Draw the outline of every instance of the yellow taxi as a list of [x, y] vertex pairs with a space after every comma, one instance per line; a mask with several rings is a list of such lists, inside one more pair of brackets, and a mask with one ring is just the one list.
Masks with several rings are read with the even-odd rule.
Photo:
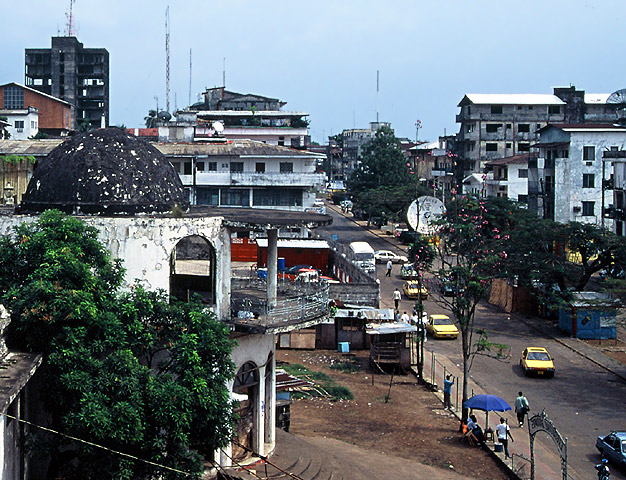
[[525, 375], [537, 374], [538, 376], [553, 377], [555, 372], [555, 366], [552, 358], [546, 349], [542, 347], [527, 347], [522, 353], [520, 361], [520, 366], [523, 368]]
[[426, 325], [426, 330], [435, 338], [443, 338], [456, 339], [459, 334], [459, 330], [450, 319], [447, 315], [439, 314], [431, 314]]
[[423, 285], [420, 290], [419, 282], [415, 280], [411, 280], [404, 283], [403, 288], [403, 292], [406, 297], [410, 299], [415, 299], [419, 297], [423, 300], [428, 299], [428, 290]]

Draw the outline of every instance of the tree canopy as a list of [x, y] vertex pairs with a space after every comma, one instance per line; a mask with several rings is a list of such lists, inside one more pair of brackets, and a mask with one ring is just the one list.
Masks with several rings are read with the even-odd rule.
[[112, 260], [97, 238], [97, 230], [76, 219], [54, 211], [46, 211], [36, 222], [17, 226], [14, 235], [0, 238], [0, 285], [3, 303], [12, 313], [8, 342], [11, 348], [44, 353], [42, 401], [53, 429], [141, 459], [134, 460], [62, 437], [35, 434], [30, 443], [51, 457], [48, 478], [89, 479], [183, 478], [182, 474], [143, 462], [148, 461], [201, 476], [203, 456], [210, 458], [214, 449], [226, 444], [232, 431], [233, 411], [226, 384], [235, 372], [229, 357], [232, 347], [227, 328], [198, 303], [170, 303], [164, 291], [151, 292], [136, 284], [130, 291], [120, 292], [124, 271], [120, 263]]

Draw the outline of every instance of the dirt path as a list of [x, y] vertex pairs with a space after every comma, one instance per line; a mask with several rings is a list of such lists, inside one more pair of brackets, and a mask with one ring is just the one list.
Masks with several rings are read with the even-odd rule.
[[399, 459], [405, 459], [435, 468], [448, 474], [431, 478], [453, 478], [452, 472], [471, 478], [480, 476], [484, 480], [499, 480], [509, 478], [493, 461], [488, 452], [468, 446], [461, 442], [456, 418], [444, 409], [441, 403], [433, 394], [417, 384], [414, 377], [410, 375], [393, 376], [389, 402], [385, 403], [385, 398], [389, 391], [390, 375], [373, 374], [367, 364], [367, 352], [359, 352], [351, 357], [361, 360], [361, 370], [353, 373], [346, 373], [328, 368], [331, 364], [345, 361], [345, 355], [332, 351], [310, 351], [278, 350], [277, 361], [304, 365], [310, 370], [321, 371], [333, 378], [338, 384], [348, 387], [354, 395], [354, 400], [334, 402], [320, 398], [295, 401], [291, 408], [291, 432], [305, 437], [318, 437], [311, 440], [328, 443], [338, 439], [337, 450], [341, 452], [340, 443], [344, 442], [365, 451], [361, 454], [346, 452], [366, 463], [371, 460], [371, 469], [386, 468], [380, 464], [380, 455], [366, 455], [368, 451], [384, 455], [390, 459], [389, 465], [404, 463]]

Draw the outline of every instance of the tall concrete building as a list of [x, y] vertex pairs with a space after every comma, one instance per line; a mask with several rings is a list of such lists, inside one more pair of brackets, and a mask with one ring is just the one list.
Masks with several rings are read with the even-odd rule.
[[27, 86], [66, 101], [72, 105], [73, 115], [73, 128], [77, 129], [82, 124], [87, 123], [92, 127], [100, 127], [104, 115], [105, 125], [109, 125], [109, 52], [103, 48], [84, 48], [82, 43], [72, 36], [65, 37], [52, 37], [51, 48], [31, 49], [25, 49], [25, 82]]

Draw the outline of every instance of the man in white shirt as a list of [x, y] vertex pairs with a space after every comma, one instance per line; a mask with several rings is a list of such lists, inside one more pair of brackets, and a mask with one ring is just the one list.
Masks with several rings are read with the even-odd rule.
[[400, 318], [400, 320], [402, 323], [406, 323], [408, 324], [410, 320], [410, 318], [406, 311], [405, 311]]
[[387, 264], [386, 265], [386, 277], [390, 277], [391, 275], [393, 264], [391, 260], [388, 260]]
[[397, 287], [393, 293], [393, 298], [396, 312], [397, 311], [399, 310], [399, 303], [401, 299], [401, 293]]
[[510, 429], [508, 425], [503, 417], [501, 417], [500, 422], [496, 427], [497, 436], [499, 441], [497, 442], [502, 443], [505, 455], [505, 459], [510, 457], [508, 449], [508, 439], [509, 437], [513, 443], [514, 440], [511, 434]]

